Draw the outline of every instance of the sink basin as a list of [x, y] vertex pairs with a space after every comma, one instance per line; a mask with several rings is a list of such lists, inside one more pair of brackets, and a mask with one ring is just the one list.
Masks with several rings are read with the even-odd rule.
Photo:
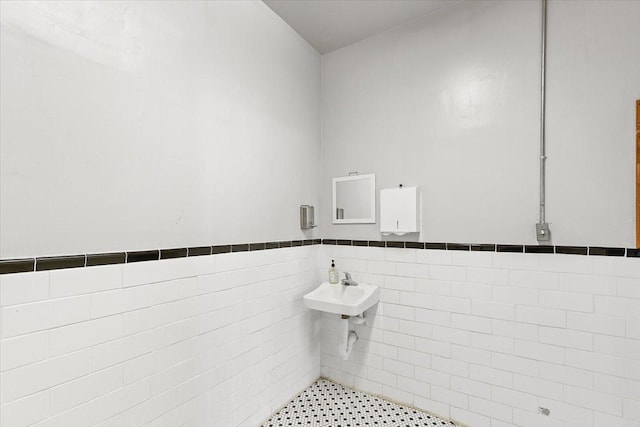
[[379, 290], [378, 286], [359, 282], [358, 286], [347, 286], [340, 284], [332, 284], [325, 282], [318, 287], [303, 297], [304, 303], [309, 308], [330, 313], [353, 316], [359, 315], [379, 301]]

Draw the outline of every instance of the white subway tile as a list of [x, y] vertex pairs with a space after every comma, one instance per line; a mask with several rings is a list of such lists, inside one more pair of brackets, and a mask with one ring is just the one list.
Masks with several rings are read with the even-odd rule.
[[367, 273], [375, 274], [388, 275], [394, 275], [396, 272], [396, 263], [387, 261], [367, 261], [366, 270]]
[[469, 363], [451, 358], [434, 355], [431, 361], [431, 369], [442, 372], [445, 372], [462, 377], [469, 377]]
[[437, 355], [447, 357], [449, 357], [451, 353], [451, 346], [449, 343], [430, 339], [416, 338], [415, 343], [415, 350], [432, 355]]
[[5, 306], [28, 303], [45, 300], [49, 298], [49, 272], [46, 271], [42, 272], [36, 272], [0, 275], [0, 305]]
[[429, 277], [429, 273], [430, 269], [434, 267], [426, 264], [406, 263], [397, 263], [397, 269], [395, 274], [399, 276], [403, 276], [415, 278], [420, 278], [425, 279]]
[[385, 276], [384, 285], [385, 289], [393, 289], [395, 290], [413, 292], [415, 289], [415, 279], [406, 277], [390, 276]]
[[431, 366], [431, 355], [424, 352], [416, 351], [402, 348], [398, 348], [397, 360], [401, 362], [408, 363], [417, 366], [427, 368]]
[[559, 281], [559, 288], [565, 291], [579, 293], [583, 293], [591, 295], [616, 295], [616, 278], [611, 276], [590, 275], [584, 274], [562, 273], [558, 275]]
[[450, 418], [450, 406], [445, 403], [435, 401], [418, 395], [414, 395], [414, 406], [417, 408], [422, 409], [431, 413], [435, 414], [440, 417], [446, 418]]
[[451, 282], [449, 281], [438, 280], [424, 279], [416, 279], [416, 292], [427, 294], [438, 295], [451, 295]]
[[493, 319], [491, 322], [492, 333], [497, 336], [525, 339], [533, 341], [538, 341], [538, 326], [524, 323]]
[[491, 300], [491, 286], [487, 285], [471, 283], [467, 282], [453, 282], [451, 285], [451, 295], [455, 297], [467, 298], [477, 300], [483, 301], [487, 301]]
[[99, 371], [72, 381], [63, 384], [50, 389], [50, 412], [52, 416], [78, 406], [83, 403], [106, 394], [122, 387], [122, 366], [119, 365], [114, 367]]
[[415, 321], [435, 325], [450, 326], [451, 322], [451, 315], [449, 312], [433, 310], [426, 309], [416, 308], [415, 313]]
[[197, 294], [197, 289], [198, 283], [196, 277], [186, 278], [178, 279], [166, 282], [157, 283], [151, 287], [152, 291], [150, 297], [149, 305], [155, 305], [188, 298]]
[[433, 295], [411, 292], [400, 292], [399, 297], [399, 303], [403, 305], [416, 307], [430, 309], [435, 309], [434, 297]]
[[565, 327], [567, 324], [567, 313], [561, 310], [544, 308], [535, 306], [516, 306], [516, 321], [539, 325], [559, 327]]
[[554, 308], [564, 310], [585, 312], [590, 313], [594, 311], [594, 300], [593, 296], [582, 293], [572, 293], [557, 291], [552, 291], [540, 290], [540, 305], [546, 308]]
[[68, 298], [58, 299], [20, 305], [5, 307], [1, 310], [2, 324], [1, 322], [2, 337], [5, 338], [24, 334], [57, 327], [82, 321], [89, 319], [89, 296], [80, 296]]
[[518, 391], [511, 388], [507, 388], [494, 385], [491, 386], [491, 400], [508, 405], [514, 408], [518, 408], [526, 410], [537, 410], [539, 400], [537, 396], [531, 394]]
[[383, 336], [383, 340], [385, 344], [393, 345], [399, 347], [410, 349], [414, 348], [415, 337], [409, 335], [387, 331], [384, 331]]
[[[418, 381], [407, 377], [399, 376], [397, 379], [397, 388], [416, 395], [426, 398], [430, 397], [430, 384]], [[381, 392], [377, 394], [382, 394]]]
[[440, 326], [433, 326], [433, 338], [440, 341], [453, 343], [465, 346], [470, 346], [470, 332], [458, 329], [456, 329]]
[[396, 375], [385, 371], [372, 368], [367, 368], [367, 379], [388, 386], [395, 387], [396, 383]]
[[121, 288], [123, 281], [123, 265], [109, 265], [107, 266], [99, 266], [76, 269], [68, 269], [54, 270], [50, 272], [50, 280], [51, 298], [58, 298], [91, 293]]
[[515, 340], [515, 355], [526, 358], [560, 364], [564, 363], [565, 359], [565, 352], [563, 348], [558, 346], [532, 342], [531, 341]]
[[538, 378], [517, 374], [514, 374], [513, 379], [513, 388], [520, 391], [556, 400], [563, 400], [563, 385], [559, 383], [545, 380]]
[[453, 313], [451, 316], [451, 327], [465, 330], [486, 333], [491, 333], [491, 319], [470, 315]]
[[637, 427], [638, 425], [637, 420], [634, 420], [627, 417], [623, 418], [595, 411], [594, 414], [594, 426], [620, 427]]
[[586, 370], [575, 368], [571, 366], [548, 363], [548, 362], [539, 361], [539, 377], [548, 380], [578, 387], [587, 388], [594, 388], [594, 373]]
[[467, 267], [467, 282], [471, 283], [491, 285], [499, 285], [503, 286], [509, 284], [509, 270], [505, 269], [487, 268], [483, 268]]
[[539, 329], [539, 338], [540, 342], [557, 346], [568, 347], [586, 350], [592, 350], [594, 345], [593, 334], [569, 329], [540, 326]]
[[469, 408], [471, 412], [484, 415], [494, 419], [510, 422], [512, 421], [512, 407], [495, 402], [489, 400], [471, 396], [469, 399]]
[[358, 259], [369, 260], [384, 260], [385, 256], [385, 248], [373, 247], [356, 247], [356, 256]]
[[79, 323], [53, 329], [49, 332], [50, 340], [50, 352], [51, 356], [55, 356], [60, 355], [122, 337], [123, 331], [122, 315], [118, 315]]
[[626, 328], [625, 319], [603, 315], [572, 312], [567, 312], [567, 321], [566, 328], [571, 329], [608, 335], [625, 336]]
[[640, 300], [623, 297], [601, 296], [595, 296], [595, 312], [598, 314], [606, 315], [614, 317], [619, 317], [640, 319]]
[[589, 427], [593, 426], [593, 412], [591, 409], [583, 408], [562, 402], [543, 398], [540, 398], [539, 406], [550, 409], [552, 417], [577, 426], [585, 427]]
[[451, 381], [451, 376], [449, 373], [421, 367], [415, 367], [415, 379], [425, 384], [438, 385], [442, 387], [450, 387]]
[[617, 280], [617, 294], [619, 297], [623, 297], [640, 299], [640, 278], [632, 278], [618, 277]]
[[153, 331], [147, 331], [124, 337], [123, 338], [107, 342], [91, 348], [91, 352], [92, 366], [93, 370], [98, 370], [121, 363], [139, 356], [143, 354], [151, 352], [154, 348], [154, 335]]
[[540, 254], [540, 270], [545, 271], [562, 272], [586, 274], [590, 274], [594, 272], [594, 257], [586, 256], [581, 256], [565, 254]]
[[568, 386], [565, 386], [565, 401], [568, 403], [585, 408], [593, 409], [598, 411], [617, 416], [622, 416], [623, 403], [621, 398], [607, 394], [585, 389]]
[[431, 338], [433, 334], [433, 326], [428, 324], [417, 322], [400, 320], [398, 323], [398, 328], [397, 332], [400, 332], [417, 337], [426, 338]]
[[594, 335], [594, 351], [597, 353], [607, 354], [613, 356], [632, 359], [640, 359], [640, 340], [602, 335]]
[[493, 266], [499, 269], [522, 270], [539, 270], [539, 254], [510, 253], [506, 252], [494, 252]]
[[512, 338], [495, 335], [471, 332], [471, 346], [476, 348], [488, 350], [493, 352], [506, 353], [512, 354], [514, 350], [514, 341]]
[[633, 258], [617, 257], [594, 257], [594, 274], [623, 277], [640, 278], [640, 268], [638, 268], [637, 259]]
[[449, 296], [444, 296], [436, 295], [433, 296], [434, 300], [434, 308], [443, 311], [455, 313], [471, 313], [471, 300], [466, 298], [462, 298]]
[[91, 318], [97, 318], [118, 314], [140, 309], [152, 305], [152, 295], [154, 291], [153, 285], [147, 285], [96, 293], [90, 295], [91, 307]]
[[456, 408], [468, 409], [469, 405], [469, 396], [466, 394], [460, 393], [449, 388], [445, 388], [435, 385], [431, 385], [431, 399], [437, 401], [450, 405]]
[[123, 388], [116, 390], [90, 402], [89, 407], [89, 411], [90, 421], [93, 425], [105, 420], [113, 416], [146, 400], [149, 396], [149, 385], [148, 381], [140, 381]]
[[48, 392], [44, 391], [0, 406], [0, 425], [10, 427], [25, 427], [44, 419], [48, 416], [49, 408]]
[[469, 368], [469, 377], [472, 379], [489, 384], [500, 386], [508, 388], [512, 388], [513, 384], [513, 375], [512, 373], [483, 366], [471, 364]]
[[40, 361], [49, 358], [49, 335], [48, 331], [44, 331], [2, 340], [0, 342], [0, 372]]
[[538, 376], [539, 370], [539, 361], [522, 357], [505, 354], [495, 353], [491, 353], [491, 365], [493, 368], [507, 371], [530, 376]]
[[416, 254], [416, 261], [419, 263], [429, 264], [444, 265], [449, 265], [451, 262], [451, 251], [437, 250], [428, 249], [426, 250], [418, 250]]
[[511, 304], [507, 304], [495, 302], [474, 300], [472, 303], [472, 314], [478, 316], [498, 319], [515, 320], [515, 306]]
[[89, 420], [88, 405], [85, 404], [74, 408], [68, 411], [50, 417], [33, 425], [33, 427], [85, 427], [89, 425]]
[[454, 265], [468, 267], [473, 267], [488, 268], [492, 267], [493, 263], [493, 253], [489, 252], [475, 251], [453, 251], [451, 255], [451, 264]]
[[456, 345], [451, 345], [451, 358], [462, 361], [481, 365], [490, 366], [491, 364], [491, 352], [473, 347], [464, 346]]
[[538, 271], [510, 270], [509, 283], [512, 286], [522, 287], [536, 289], [558, 289], [558, 273]]
[[492, 300], [495, 302], [509, 304], [532, 305], [537, 304], [539, 297], [539, 290], [531, 288], [504, 286], [492, 286]]
[[624, 359], [592, 352], [573, 349], [565, 349], [566, 364], [569, 366], [586, 370], [596, 372], [619, 376], [625, 376]]
[[462, 282], [466, 281], [466, 267], [454, 266], [430, 265], [428, 278], [434, 280], [441, 280]]
[[414, 378], [414, 366], [411, 364], [392, 359], [383, 359], [383, 370], [396, 375], [410, 378]]
[[491, 386], [485, 383], [473, 380], [466, 378], [455, 376], [451, 376], [451, 388], [456, 391], [462, 393], [487, 399], [490, 399], [491, 395]]
[[2, 402], [6, 403], [74, 379], [88, 374], [91, 370], [91, 361], [89, 352], [85, 350], [46, 360], [7, 371], [0, 374], [0, 385]]
[[463, 409], [459, 407], [452, 407], [450, 411], [451, 419], [452, 419], [465, 425], [476, 427], [491, 427], [491, 421], [488, 417]]
[[416, 263], [416, 249], [394, 248], [386, 248], [384, 253], [386, 261], [392, 261], [406, 263]]

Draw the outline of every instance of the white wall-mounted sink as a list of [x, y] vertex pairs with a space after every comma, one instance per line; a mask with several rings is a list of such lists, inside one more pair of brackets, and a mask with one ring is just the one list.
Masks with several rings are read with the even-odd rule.
[[347, 286], [340, 284], [332, 284], [325, 282], [302, 298], [306, 306], [312, 309], [326, 312], [344, 315], [355, 316], [359, 315], [374, 305], [379, 301], [379, 290], [378, 286], [365, 283], [360, 283], [356, 286]]

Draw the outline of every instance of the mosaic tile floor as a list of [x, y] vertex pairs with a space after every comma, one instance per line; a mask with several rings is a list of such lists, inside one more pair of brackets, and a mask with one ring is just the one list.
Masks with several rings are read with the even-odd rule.
[[386, 426], [401, 427], [434, 427], [455, 426], [454, 423], [441, 419], [427, 413], [389, 402], [383, 399], [347, 388], [327, 380], [320, 379], [301, 393], [263, 425], [263, 427], [274, 427], [303, 426], [326, 427]]

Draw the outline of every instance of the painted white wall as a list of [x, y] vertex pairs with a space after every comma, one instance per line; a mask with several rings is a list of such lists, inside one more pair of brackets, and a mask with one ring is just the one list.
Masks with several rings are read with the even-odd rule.
[[319, 55], [262, 2], [144, 2], [2, 2], [0, 36], [0, 257], [14, 257], [243, 242], [311, 238], [315, 233], [299, 230], [298, 205], [319, 203]]
[[0, 425], [8, 427], [95, 426], [232, 426], [255, 427], [265, 421], [293, 396], [318, 378], [320, 367], [320, 335], [315, 326], [317, 315], [304, 307], [301, 296], [316, 286], [318, 245], [262, 251], [234, 253], [132, 264], [4, 275], [0, 279]]
[[[379, 225], [333, 225], [330, 220], [331, 178], [353, 171], [376, 174], [378, 189], [407, 185], [420, 185], [423, 198], [421, 241], [512, 243], [536, 243], [534, 226], [538, 219], [539, 185], [540, 35], [541, 12], [539, 2], [474, 1], [415, 21], [322, 57], [322, 215], [323, 237], [379, 240]], [[548, 109], [547, 113], [548, 173], [548, 215], [554, 243], [634, 246], [634, 100], [640, 97], [640, 28], [636, 24], [640, 3], [629, 1], [551, 1], [548, 8]]]
[[[638, 426], [640, 422], [640, 269], [637, 259], [553, 254], [529, 254], [334, 246], [322, 245], [321, 277], [326, 277], [326, 260], [335, 259], [339, 269], [353, 273], [354, 280], [380, 285], [380, 303], [366, 313], [367, 326], [352, 326], [360, 338], [347, 361], [340, 359], [340, 316], [324, 314], [322, 318], [322, 375], [344, 384], [426, 410], [473, 427], [569, 427]], [[539, 406], [551, 410], [549, 417], [537, 414]]]

